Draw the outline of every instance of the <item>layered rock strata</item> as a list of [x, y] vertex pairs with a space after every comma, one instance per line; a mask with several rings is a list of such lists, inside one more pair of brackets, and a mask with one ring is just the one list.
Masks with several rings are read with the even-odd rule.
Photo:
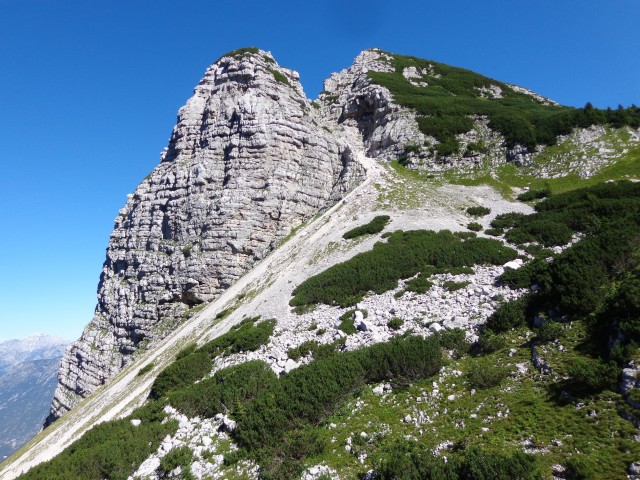
[[318, 98], [322, 106], [321, 112], [326, 119], [332, 122], [356, 126], [362, 135], [367, 156], [393, 161], [403, 154], [406, 144], [423, 144], [425, 139], [419, 128], [414, 112], [395, 103], [391, 92], [386, 88], [371, 82], [366, 72], [391, 72], [395, 70], [391, 56], [377, 49], [370, 49], [360, 53], [349, 68], [333, 74], [324, 82], [324, 89]]
[[364, 171], [356, 161], [350, 147], [330, 134], [303, 91], [296, 72], [280, 67], [269, 53], [246, 48], [224, 56], [210, 67], [195, 90], [195, 94], [179, 112], [177, 123], [159, 164], [131, 195], [115, 221], [98, 289], [98, 302], [94, 316], [80, 337], [64, 355], [48, 422], [55, 420], [124, 367], [137, 350], [144, 349], [171, 331], [194, 306], [212, 300], [273, 249], [293, 228], [339, 199], [364, 178]]

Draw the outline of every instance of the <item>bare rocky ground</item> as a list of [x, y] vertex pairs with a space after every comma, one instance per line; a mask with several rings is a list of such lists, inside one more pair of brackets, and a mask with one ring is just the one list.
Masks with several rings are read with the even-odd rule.
[[[154, 349], [117, 375], [111, 382], [80, 403], [75, 409], [38, 436], [1, 466], [0, 478], [11, 479], [35, 465], [54, 457], [94, 424], [124, 416], [144, 401], [157, 373], [169, 363], [186, 343], [196, 340], [201, 344], [222, 334], [245, 317], [258, 315], [279, 320], [270, 344], [248, 355], [231, 356], [218, 363], [216, 369], [253, 358], [265, 359], [277, 371], [289, 370], [299, 365], [287, 356], [286, 350], [310, 339], [326, 343], [345, 334], [335, 328], [344, 309], [322, 306], [302, 315], [295, 314], [288, 304], [294, 287], [309, 277], [360, 252], [369, 250], [380, 237], [376, 235], [357, 240], [342, 240], [344, 232], [383, 214], [392, 217], [386, 231], [402, 229], [463, 230], [472, 219], [463, 212], [468, 206], [481, 205], [491, 208], [491, 214], [480, 221], [486, 225], [497, 214], [509, 211], [529, 212], [531, 207], [507, 201], [489, 187], [441, 186], [399, 175], [391, 168], [365, 156], [361, 148], [356, 155], [367, 171], [367, 179], [343, 200], [298, 230], [293, 236], [204, 309], [182, 325]], [[445, 328], [463, 327], [473, 336], [477, 325], [482, 323], [494, 309], [500, 294], [506, 298], [515, 293], [493, 286], [495, 277], [503, 271], [502, 267], [476, 268], [474, 274], [454, 277], [458, 281], [470, 281], [468, 286], [455, 292], [445, 292], [441, 285], [448, 277], [440, 276], [438, 284], [424, 295], [408, 293], [396, 299], [393, 292], [366, 297], [358, 307], [369, 312], [358, 333], [350, 336], [346, 345], [350, 349], [385, 340], [410, 328], [417, 333], [429, 334], [435, 322]], [[144, 463], [136, 476], [153, 479], [158, 460], [172, 448], [187, 443], [193, 447], [199, 460], [193, 471], [197, 479], [213, 477], [222, 459], [212, 454], [219, 439], [205, 435], [216, 431], [226, 419], [201, 420], [180, 418], [181, 428], [174, 438], [168, 438], [156, 453]], [[400, 330], [392, 331], [385, 325], [392, 316], [402, 317], [405, 322]], [[345, 130], [343, 134], [351, 145], [357, 145], [355, 131]], [[154, 363], [152, 373], [138, 377], [139, 368]], [[216, 320], [216, 315], [227, 308], [234, 308], [233, 313], [221, 320]], [[308, 328], [313, 324], [326, 331], [320, 335]], [[208, 445], [202, 445], [205, 437], [214, 439]], [[246, 473], [252, 472], [252, 466], [246, 465]]]

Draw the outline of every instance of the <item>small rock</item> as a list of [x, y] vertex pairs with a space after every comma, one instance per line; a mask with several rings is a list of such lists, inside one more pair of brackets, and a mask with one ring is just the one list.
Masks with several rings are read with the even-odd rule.
[[437, 333], [443, 330], [443, 328], [440, 324], [436, 323], [432, 323], [429, 327], [429, 331], [430, 331], [433, 333]]
[[512, 261], [508, 262], [503, 265], [503, 267], [505, 271], [518, 269], [522, 267], [523, 263], [523, 260], [518, 258]]
[[284, 367], [284, 371], [287, 373], [288, 373], [292, 370], [298, 367], [298, 363], [291, 359], [288, 359]]
[[131, 419], [131, 423], [134, 427], [138, 427], [141, 423], [141, 420], [139, 419]]

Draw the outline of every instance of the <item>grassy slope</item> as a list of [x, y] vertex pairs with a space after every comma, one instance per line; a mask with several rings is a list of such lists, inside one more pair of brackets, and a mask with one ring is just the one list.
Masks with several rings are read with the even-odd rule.
[[[534, 155], [533, 165], [523, 168], [511, 164], [496, 166], [484, 165], [465, 172], [450, 171], [436, 177], [442, 181], [467, 185], [488, 184], [510, 197], [513, 188], [539, 188], [547, 183], [555, 193], [610, 180], [637, 178], [640, 174], [640, 144], [629, 141], [628, 125], [635, 129], [640, 125], [640, 109], [633, 107], [621, 110], [578, 109], [556, 105], [547, 105], [541, 100], [515, 90], [506, 84], [467, 70], [413, 57], [391, 55], [396, 71], [390, 73], [368, 72], [373, 82], [389, 88], [397, 102], [416, 111], [420, 128], [426, 135], [435, 137], [439, 144], [431, 147], [439, 154], [446, 155], [457, 152], [456, 135], [472, 130], [471, 117], [482, 116], [489, 118], [489, 126], [503, 135], [507, 147], [518, 143], [529, 147], [532, 152], [536, 145], [544, 145], [542, 152]], [[589, 178], [582, 178], [576, 174], [575, 161], [587, 162], [591, 159], [602, 160], [602, 155], [594, 145], [587, 144], [584, 148], [574, 142], [570, 136], [557, 143], [558, 135], [567, 135], [576, 127], [585, 128], [591, 125], [606, 125], [606, 134], [597, 140], [611, 151], [597, 172]], [[408, 67], [414, 67], [425, 73], [420, 80], [429, 83], [427, 87], [412, 85], [401, 73]], [[480, 90], [490, 86], [500, 87], [502, 98], [483, 98]], [[541, 167], [559, 174], [557, 178], [543, 179], [540, 174]]]
[[[440, 394], [434, 398], [432, 379], [415, 383], [409, 388], [378, 396], [369, 389], [346, 403], [339, 413], [327, 419], [323, 427], [332, 442], [321, 455], [309, 460], [309, 465], [324, 463], [340, 472], [342, 478], [350, 478], [375, 466], [376, 461], [397, 443], [406, 437], [433, 449], [447, 440], [460, 447], [480, 446], [487, 450], [513, 452], [523, 449], [522, 441], [530, 440], [536, 448], [549, 450], [544, 454], [536, 454], [546, 477], [550, 477], [552, 465], [565, 463], [568, 458], [578, 455], [585, 459], [596, 478], [624, 479], [628, 464], [640, 456], [640, 446], [631, 437], [637, 433], [636, 427], [618, 415], [617, 410], [622, 401], [618, 395], [608, 391], [584, 402], [584, 406], [577, 408], [575, 403], [562, 404], [555, 401], [550, 393], [554, 377], [540, 375], [530, 364], [530, 352], [526, 330], [509, 333], [508, 347], [488, 356], [491, 362], [508, 368], [513, 374], [499, 386], [478, 390], [472, 395], [464, 376], [452, 375], [453, 369], [466, 373], [477, 359], [469, 355], [451, 362], [436, 380]], [[565, 328], [560, 343], [548, 346], [547, 362], [557, 371], [563, 371], [572, 356], [572, 351], [581, 341], [583, 331], [578, 324]], [[430, 419], [419, 426], [402, 421], [407, 414], [413, 417], [422, 416]], [[516, 363], [527, 366], [527, 373], [517, 373]], [[350, 453], [344, 449], [349, 437], [354, 445]], [[356, 456], [368, 454], [363, 464]], [[568, 349], [568, 353], [559, 352], [560, 344]], [[360, 432], [367, 432], [368, 438], [362, 441]], [[449, 451], [442, 451], [445, 456], [457, 455]], [[448, 400], [449, 395], [455, 395], [455, 399]], [[509, 349], [516, 350], [511, 357]]]
[[[603, 140], [615, 152], [612, 159], [596, 173], [588, 178], [583, 178], [575, 173], [560, 175], [554, 178], [542, 178], [537, 173], [543, 168], [558, 172], [565, 171], [571, 171], [571, 163], [580, 158], [576, 154], [577, 147], [569, 140], [547, 147], [539, 154], [535, 156], [531, 166], [520, 167], [510, 164], [494, 167], [483, 166], [470, 172], [460, 173], [450, 171], [443, 175], [442, 179], [449, 182], [464, 185], [478, 185], [482, 184], [491, 185], [509, 198], [512, 194], [513, 188], [525, 188], [538, 189], [548, 185], [554, 193], [560, 193], [578, 188], [585, 187], [611, 180], [634, 179], [640, 178], [640, 144], [628, 142], [629, 135], [626, 129], [614, 129], [608, 128]], [[588, 151], [584, 155], [596, 154]]]

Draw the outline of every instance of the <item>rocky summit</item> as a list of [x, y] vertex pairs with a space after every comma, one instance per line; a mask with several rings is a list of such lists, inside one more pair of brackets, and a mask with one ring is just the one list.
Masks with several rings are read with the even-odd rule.
[[137, 351], [162, 338], [179, 324], [192, 308], [214, 299], [268, 253], [294, 228], [337, 201], [364, 177], [362, 167], [354, 161], [351, 147], [329, 133], [313, 105], [305, 96], [296, 72], [279, 66], [269, 53], [248, 48], [225, 55], [208, 69], [186, 105], [180, 109], [177, 123], [159, 164], [140, 184], [116, 218], [98, 288], [98, 302], [93, 319], [63, 358], [49, 422], [60, 416], [122, 369]]
[[350, 67], [329, 76], [317, 101], [306, 99], [296, 73], [278, 65], [270, 53], [247, 47], [224, 55], [210, 67], [180, 115], [158, 166], [140, 184], [116, 219], [100, 281], [95, 317], [64, 356], [47, 429], [0, 466], [0, 477], [27, 480], [217, 478], [325, 479], [476, 478], [499, 479], [640, 478], [640, 319], [640, 108], [601, 109], [565, 107], [528, 90], [449, 65], [374, 49], [361, 52]]

